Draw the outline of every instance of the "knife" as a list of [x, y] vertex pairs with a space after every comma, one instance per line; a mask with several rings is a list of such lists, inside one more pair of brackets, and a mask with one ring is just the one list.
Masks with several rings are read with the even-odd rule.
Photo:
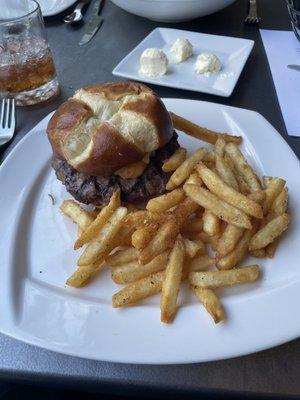
[[300, 65], [292, 64], [286, 66], [289, 68], [297, 71], [300, 71]]
[[100, 16], [100, 14], [104, 5], [105, 0], [95, 0], [95, 2], [93, 3], [90, 15], [84, 29], [84, 34], [79, 42], [79, 46], [87, 44], [94, 36], [100, 28], [102, 25], [104, 21]]

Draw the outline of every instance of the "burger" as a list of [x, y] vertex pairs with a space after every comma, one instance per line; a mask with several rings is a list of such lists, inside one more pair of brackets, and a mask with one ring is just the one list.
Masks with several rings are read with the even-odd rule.
[[[163, 194], [170, 175], [162, 170], [163, 162], [171, 156], [179, 147], [170, 116], [160, 98], [148, 87], [139, 83], [131, 82], [115, 82], [86, 87], [79, 90], [73, 96], [59, 107], [50, 120], [47, 129], [47, 134], [53, 150], [52, 166], [56, 173], [57, 178], [64, 184], [67, 190], [74, 198], [80, 202], [97, 206], [107, 204], [113, 192], [119, 187], [122, 201], [134, 203], [146, 200], [151, 197]], [[143, 166], [137, 175], [129, 178], [119, 172], [133, 165]]]

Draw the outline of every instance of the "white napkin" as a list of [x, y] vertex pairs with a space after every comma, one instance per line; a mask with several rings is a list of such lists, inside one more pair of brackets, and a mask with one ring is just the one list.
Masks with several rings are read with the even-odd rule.
[[296, 38], [292, 31], [262, 30], [260, 32], [266, 52], [277, 94], [282, 113], [288, 134], [292, 136], [296, 136], [300, 137], [300, 111], [299, 107], [300, 103], [300, 71], [297, 71], [287, 68], [287, 65], [292, 64], [300, 65], [300, 43]]
[[0, 0], [0, 20], [3, 19], [8, 19], [17, 18], [22, 16], [29, 12], [29, 8], [28, 1], [26, 0]]

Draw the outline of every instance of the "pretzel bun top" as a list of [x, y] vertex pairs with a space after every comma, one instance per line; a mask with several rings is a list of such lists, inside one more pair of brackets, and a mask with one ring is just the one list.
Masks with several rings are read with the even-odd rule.
[[118, 169], [127, 165], [141, 160], [145, 155], [165, 145], [171, 138], [173, 134], [173, 125], [169, 114], [159, 97], [149, 88], [139, 83], [131, 82], [114, 82], [86, 87], [76, 91], [74, 96], [59, 107], [48, 123], [47, 132], [53, 151], [59, 158], [64, 159], [78, 171], [91, 175], [110, 175]]

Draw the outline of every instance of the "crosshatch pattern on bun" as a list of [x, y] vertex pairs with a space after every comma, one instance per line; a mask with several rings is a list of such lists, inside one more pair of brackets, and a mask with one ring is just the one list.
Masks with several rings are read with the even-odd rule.
[[132, 163], [142, 160], [145, 155], [163, 146], [170, 141], [173, 134], [173, 125], [169, 114], [159, 97], [150, 89], [144, 85], [133, 82], [116, 82], [86, 87], [77, 91], [73, 97], [62, 104], [53, 115], [47, 127], [47, 132], [54, 154], [60, 158], [65, 160], [78, 171], [91, 175], [109, 175], [120, 168]]

